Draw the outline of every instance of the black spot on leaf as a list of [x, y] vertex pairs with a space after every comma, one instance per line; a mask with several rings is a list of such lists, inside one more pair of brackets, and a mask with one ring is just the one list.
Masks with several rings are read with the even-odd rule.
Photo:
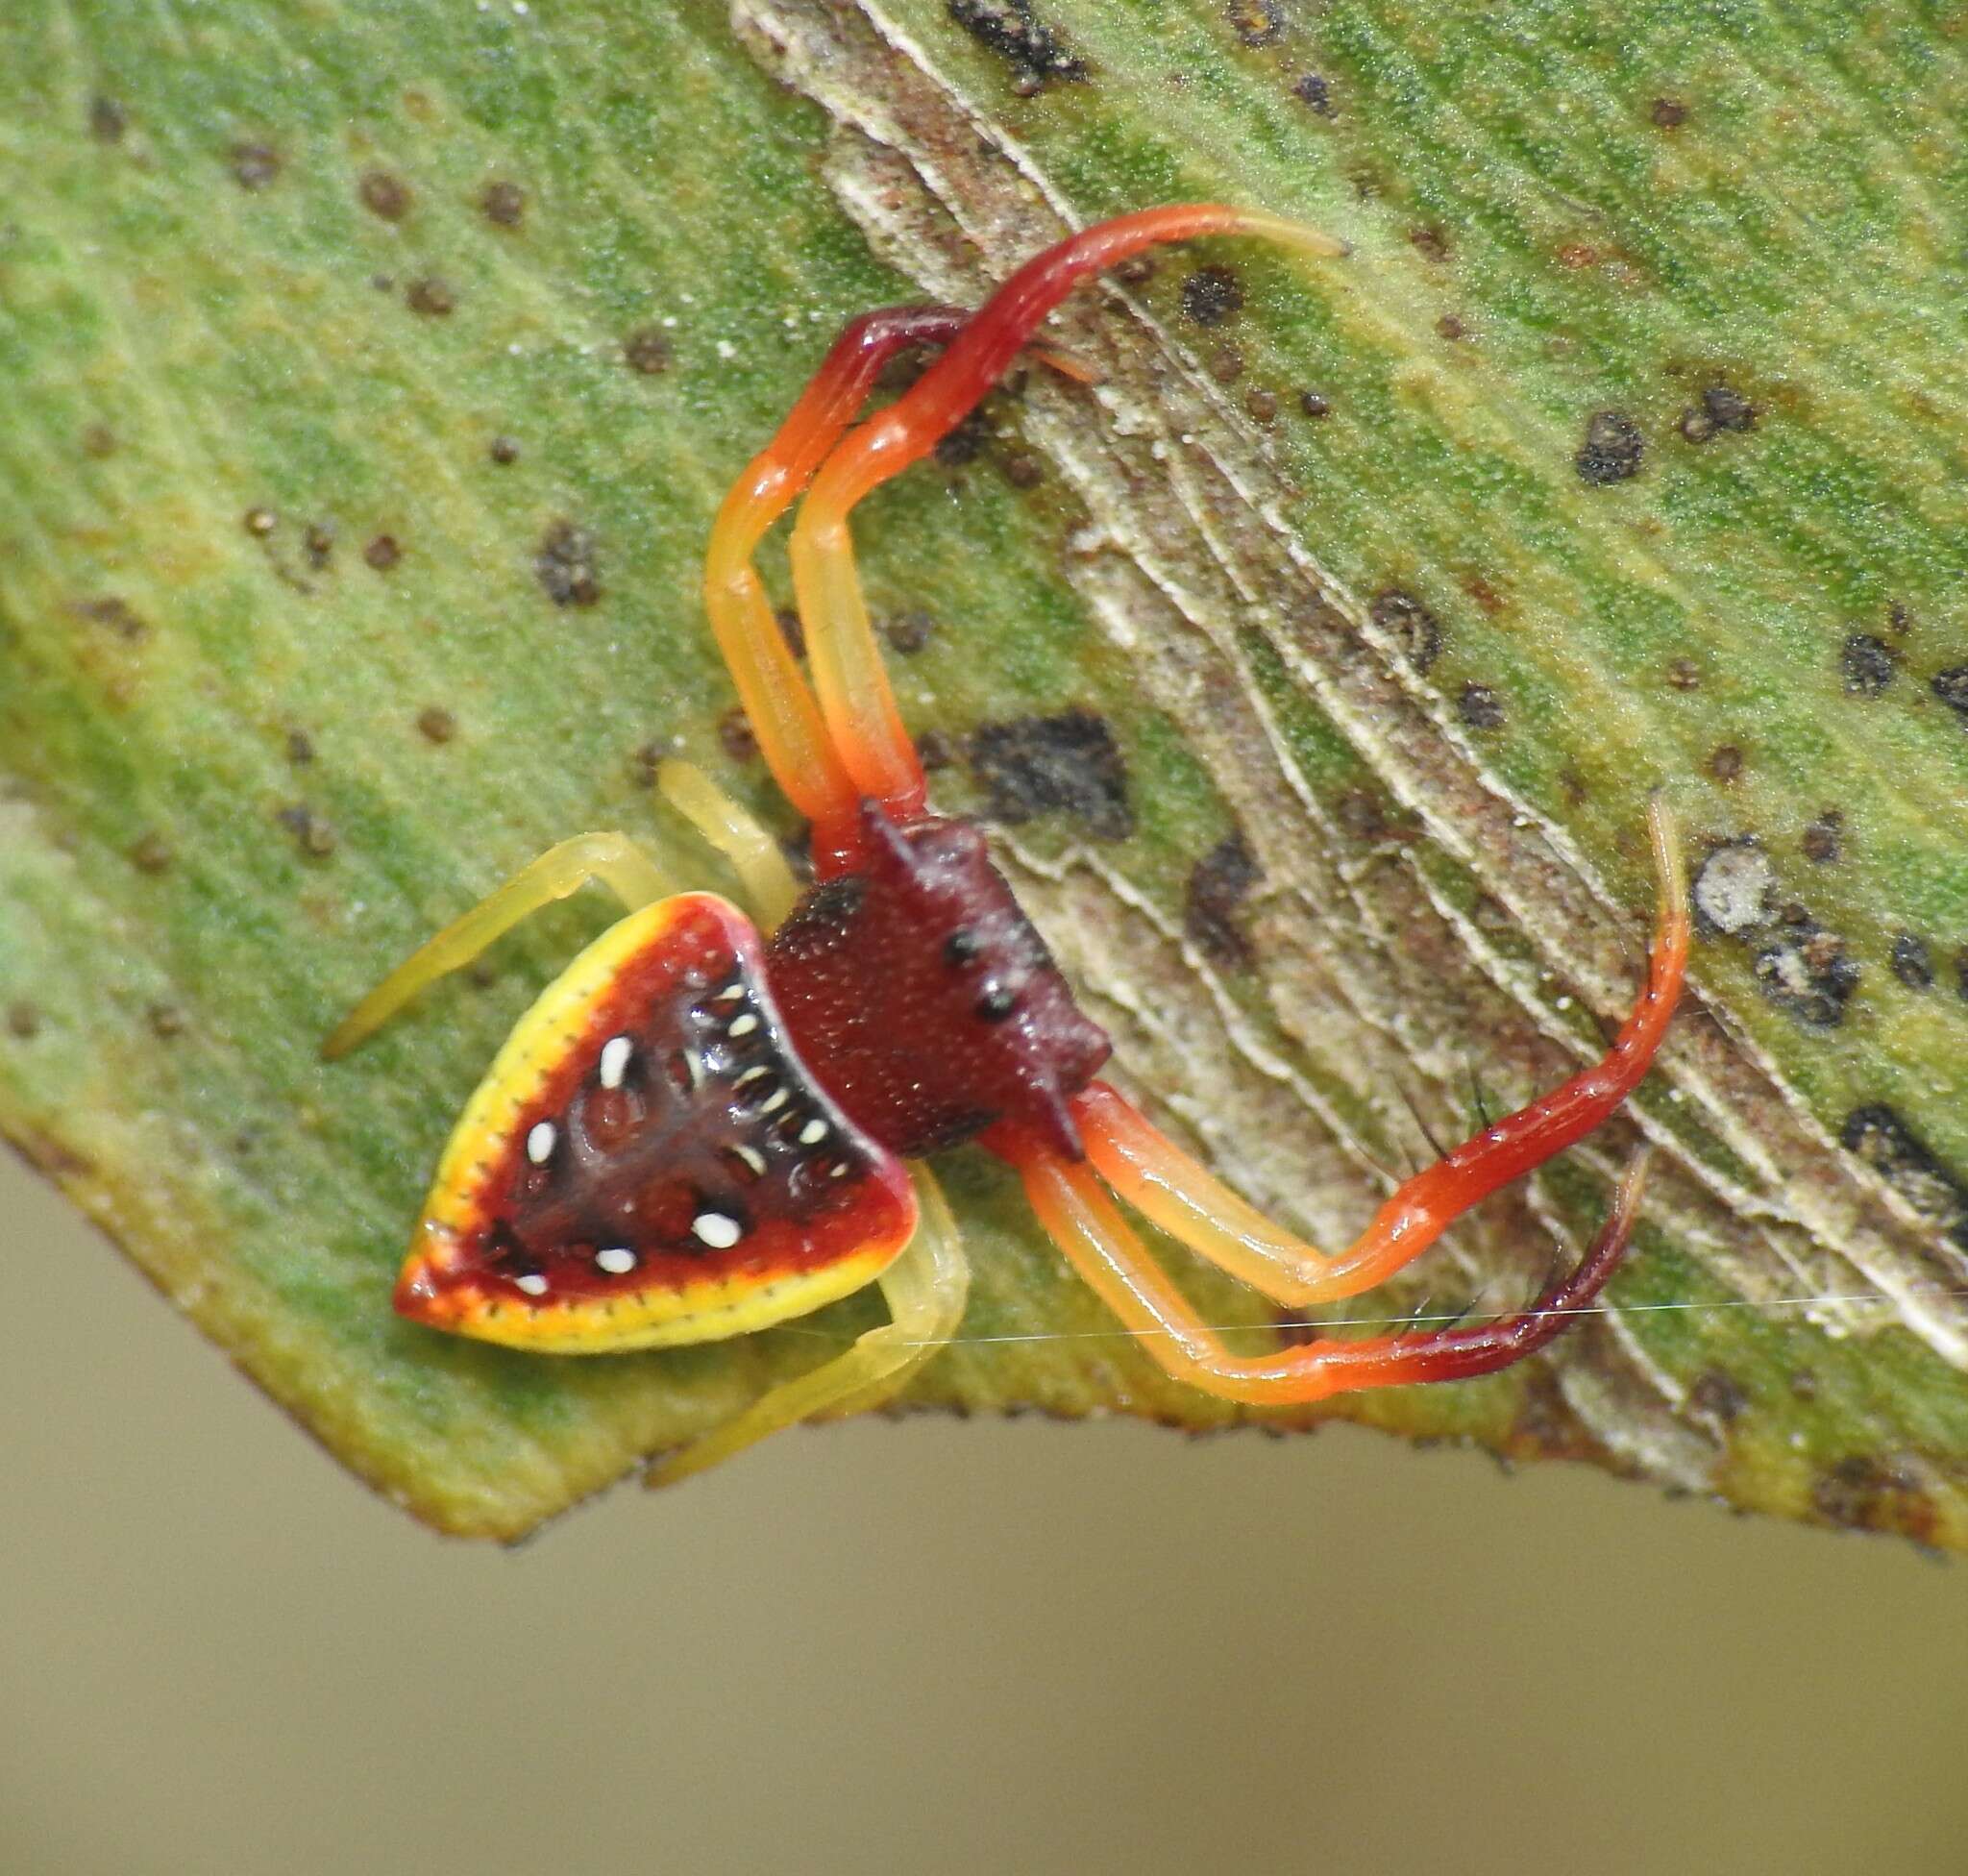
[[1633, 478], [1639, 472], [1644, 455], [1644, 438], [1632, 417], [1611, 409], [1594, 412], [1587, 420], [1585, 440], [1574, 460], [1578, 477], [1588, 485], [1606, 485]]
[[1135, 826], [1123, 758], [1105, 721], [1091, 711], [1075, 709], [1051, 717], [1025, 716], [983, 726], [969, 739], [968, 755], [974, 777], [987, 793], [985, 815], [1004, 825], [1020, 825], [1052, 810], [1071, 814], [1096, 838], [1119, 841], [1132, 835]]
[[1242, 901], [1263, 876], [1240, 829], [1226, 837], [1193, 865], [1186, 884], [1184, 931], [1210, 961], [1226, 969], [1246, 969], [1255, 961], [1252, 945], [1235, 916]]
[[555, 520], [543, 537], [534, 558], [535, 577], [555, 605], [586, 607], [595, 605], [602, 596], [595, 538], [589, 531], [566, 519]]
[[1032, 95], [1049, 82], [1082, 83], [1090, 76], [1085, 62], [1072, 54], [1052, 28], [1038, 19], [1031, 0], [947, 0], [948, 16], [973, 38], [1005, 61], [1014, 72], [1017, 88], [1024, 95]]

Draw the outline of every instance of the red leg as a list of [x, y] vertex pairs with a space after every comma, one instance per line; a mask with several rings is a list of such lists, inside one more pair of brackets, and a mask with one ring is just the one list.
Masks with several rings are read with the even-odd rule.
[[1083, 278], [1153, 245], [1207, 234], [1239, 233], [1263, 235], [1327, 257], [1345, 253], [1342, 243], [1276, 217], [1215, 205], [1176, 205], [1121, 217], [1084, 231], [1026, 263], [1004, 284], [908, 393], [858, 429], [824, 463], [808, 493], [792, 538], [792, 563], [819, 701], [839, 755], [857, 792], [880, 801], [898, 819], [917, 814], [924, 801], [922, 768], [894, 704], [853, 564], [848, 516], [853, 506], [875, 486], [923, 456], [977, 404], [1053, 308]]
[[1036, 1214], [1080, 1275], [1170, 1376], [1219, 1397], [1261, 1406], [1312, 1401], [1348, 1391], [1418, 1382], [1464, 1379], [1500, 1370], [1545, 1345], [1596, 1298], [1623, 1256], [1636, 1222], [1647, 1153], [1642, 1148], [1621, 1179], [1612, 1211], [1576, 1271], [1547, 1286], [1528, 1311], [1493, 1322], [1352, 1341], [1323, 1339], [1259, 1357], [1235, 1357], [1202, 1321], [1121, 1218], [1092, 1169], [1038, 1150], [1019, 1160], [1019, 1169]]
[[1618, 1035], [1602, 1059], [1540, 1099], [1489, 1126], [1405, 1183], [1385, 1202], [1359, 1240], [1340, 1254], [1326, 1257], [1262, 1216], [1166, 1138], [1113, 1089], [1095, 1081], [1074, 1098], [1074, 1110], [1092, 1164], [1120, 1196], [1196, 1252], [1276, 1299], [1295, 1306], [1359, 1294], [1384, 1281], [1428, 1248], [1447, 1226], [1488, 1195], [1556, 1155], [1602, 1125], [1645, 1075], [1667, 1027], [1681, 992], [1689, 941], [1689, 924], [1684, 874], [1671, 816], [1657, 796], [1648, 817], [1660, 885], [1659, 910], [1647, 983]]
[[771, 442], [751, 460], [725, 500], [710, 536], [704, 575], [705, 601], [715, 633], [760, 747], [781, 789], [810, 822], [851, 813], [857, 793], [826, 734], [817, 708], [775, 619], [750, 560], [759, 540], [799, 493], [861, 407], [882, 367], [910, 344], [948, 344], [971, 315], [961, 309], [926, 306], [891, 308], [865, 314], [849, 323]]

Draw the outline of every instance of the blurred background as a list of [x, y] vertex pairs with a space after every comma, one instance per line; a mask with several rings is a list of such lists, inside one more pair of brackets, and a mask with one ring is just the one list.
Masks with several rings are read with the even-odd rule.
[[0, 1154], [0, 1249], [11, 1282], [0, 1479], [0, 1868], [11, 1876], [361, 1869], [745, 1872], [1299, 1870], [1946, 1872], [1968, 1868], [1968, 1578], [1903, 1544], [1743, 1520], [1572, 1468], [1505, 1477], [1481, 1455], [1416, 1451], [1345, 1427], [1289, 1443], [1247, 1435], [1198, 1443], [1134, 1425], [908, 1421], [794, 1433], [670, 1495], [621, 1489], [511, 1552], [434, 1539], [349, 1479], [205, 1345], [44, 1184]]

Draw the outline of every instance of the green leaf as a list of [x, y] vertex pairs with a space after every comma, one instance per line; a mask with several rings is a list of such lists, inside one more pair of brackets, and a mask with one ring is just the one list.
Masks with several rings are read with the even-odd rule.
[[[897, 299], [976, 297], [1071, 224], [1155, 201], [1223, 196], [1307, 218], [1355, 244], [1345, 264], [1209, 243], [1073, 301], [1055, 336], [1104, 373], [1096, 391], [1036, 376], [992, 401], [969, 459], [928, 464], [865, 506], [857, 537], [911, 727], [949, 754], [938, 800], [1021, 815], [1033, 804], [974, 762], [984, 728], [1077, 711], [1098, 718], [1125, 768], [1123, 793], [1095, 766], [1002, 836], [1006, 863], [1149, 1104], [1257, 1198], [1329, 1243], [1357, 1230], [1394, 1170], [1568, 1073], [1631, 997], [1645, 941], [1644, 799], [1664, 784], [1691, 830], [1705, 926], [1694, 1000], [1632, 1117], [1483, 1211], [1390, 1303], [1522, 1296], [1589, 1229], [1637, 1125], [1670, 1150], [1614, 1310], [1503, 1377], [1334, 1403], [1391, 1430], [1597, 1462], [1735, 1504], [1968, 1542], [1968, 482], [1959, 363], [1968, 331], [1968, 63], [1931, 9], [1670, 5], [1440, 8], [1080, 4], [627, 6], [109, 6], [24, 0], [0, 22], [0, 1122], [251, 1374], [364, 1476], [443, 1528], [512, 1536], [734, 1408], [876, 1318], [866, 1297], [769, 1336], [662, 1355], [555, 1363], [437, 1338], [393, 1319], [387, 1290], [435, 1149], [508, 1023], [605, 912], [562, 906], [338, 1066], [315, 1056], [331, 1023], [408, 948], [556, 838], [619, 825], [693, 882], [724, 876], [648, 789], [652, 753], [686, 752], [791, 833], [737, 728], [695, 587], [709, 514], [849, 313]], [[1248, 1418], [1165, 1380], [1045, 1248], [1003, 1171], [973, 1151], [946, 1162], [978, 1275], [965, 1340], [926, 1369], [916, 1405], [1131, 1412], [1195, 1428]], [[1254, 1297], [1194, 1271], [1213, 1321], [1263, 1324]]]

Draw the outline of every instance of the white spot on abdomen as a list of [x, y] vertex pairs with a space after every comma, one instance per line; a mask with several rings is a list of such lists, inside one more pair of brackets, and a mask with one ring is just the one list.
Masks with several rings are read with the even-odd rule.
[[743, 1234], [740, 1224], [728, 1216], [713, 1211], [706, 1211], [694, 1218], [692, 1228], [696, 1236], [708, 1247], [719, 1249], [730, 1248], [738, 1243]]
[[514, 1278], [515, 1285], [521, 1292], [529, 1296], [536, 1297], [544, 1296], [550, 1288], [549, 1279], [542, 1273], [530, 1272]]
[[638, 1263], [637, 1255], [633, 1250], [625, 1247], [603, 1248], [596, 1253], [597, 1267], [609, 1275], [625, 1275], [633, 1271]]
[[557, 1137], [553, 1122], [543, 1120], [532, 1126], [527, 1135], [526, 1149], [529, 1160], [535, 1165], [544, 1165], [552, 1155]]
[[613, 1090], [621, 1088], [632, 1051], [632, 1042], [627, 1035], [618, 1035], [608, 1040], [601, 1053], [599, 1067], [600, 1085], [604, 1089]]

